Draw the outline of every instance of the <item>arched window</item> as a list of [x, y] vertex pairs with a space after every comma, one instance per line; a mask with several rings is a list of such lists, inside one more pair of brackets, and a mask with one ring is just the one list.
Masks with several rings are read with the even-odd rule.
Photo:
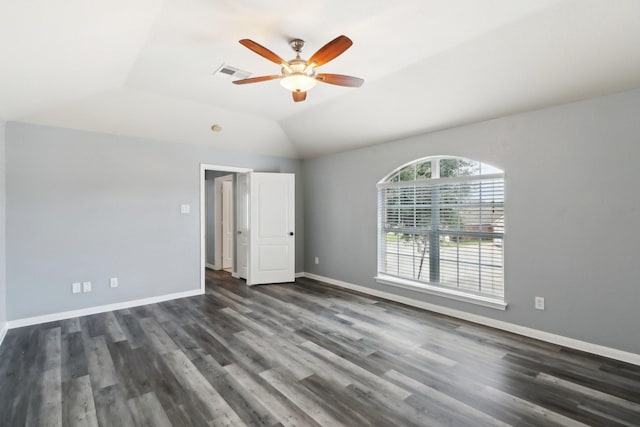
[[402, 286], [504, 309], [503, 235], [504, 231], [504, 174], [502, 170], [480, 162], [458, 157], [437, 156], [416, 160], [393, 171], [378, 184], [379, 243], [378, 248], [378, 280], [384, 283]]

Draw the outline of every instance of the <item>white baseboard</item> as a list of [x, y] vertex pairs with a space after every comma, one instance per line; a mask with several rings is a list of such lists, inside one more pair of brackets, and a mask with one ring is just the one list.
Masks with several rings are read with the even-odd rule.
[[206, 268], [208, 268], [214, 270], [218, 270], [220, 269], [213, 264], [207, 263], [205, 264]]
[[523, 326], [465, 312], [409, 298], [330, 278], [310, 273], [303, 273], [303, 276], [333, 285], [412, 306], [491, 327], [562, 346], [637, 365], [640, 365], [640, 354], [632, 353], [583, 341]]
[[[305, 273], [303, 272], [297, 272], [299, 273], [295, 273], [294, 277], [296, 278], [305, 277]], [[231, 274], [233, 278], [240, 278], [240, 275], [236, 272], [232, 272], [232, 274]]]
[[0, 327], [0, 346], [1, 346], [4, 339], [8, 330], [7, 324], [5, 323], [3, 323]]
[[10, 329], [61, 320], [111, 311], [151, 304], [182, 298], [204, 294], [202, 289], [175, 293], [117, 303], [91, 307], [87, 308], [25, 318], [7, 321], [5, 329]]

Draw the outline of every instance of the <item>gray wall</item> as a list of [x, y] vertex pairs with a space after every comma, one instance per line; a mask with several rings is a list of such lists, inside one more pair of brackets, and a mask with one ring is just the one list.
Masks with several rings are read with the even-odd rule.
[[[304, 161], [305, 203], [305, 271], [364, 286], [621, 350], [640, 353], [640, 295], [638, 257], [640, 253], [640, 119], [640, 90], [605, 97], [508, 117]], [[377, 284], [373, 279], [376, 274], [377, 221], [376, 210], [376, 183], [396, 167], [417, 158], [440, 154], [461, 156], [489, 163], [506, 171], [505, 293], [509, 306], [505, 312]], [[534, 310], [534, 296], [546, 297], [546, 311]], [[314, 265], [314, 256], [320, 257], [320, 265]]]
[[[7, 316], [9, 320], [198, 289], [200, 285], [200, 236], [199, 221], [200, 163], [246, 167], [259, 171], [295, 173], [300, 183], [301, 162], [296, 160], [225, 151], [202, 145], [161, 142], [10, 122], [6, 132], [7, 298]], [[303, 247], [302, 185], [297, 186], [297, 207], [296, 271], [302, 271]], [[70, 284], [75, 281], [92, 281], [93, 292], [72, 295]], [[113, 275], [119, 278], [120, 288], [109, 289], [108, 282]], [[191, 215], [181, 215], [179, 206], [184, 203], [191, 204]]]
[[6, 191], [5, 184], [5, 171], [6, 167], [5, 160], [5, 122], [0, 119], [0, 332], [2, 329], [6, 321], [6, 268], [6, 232], [5, 209], [6, 209], [5, 196]]
[[207, 170], [205, 174], [206, 181], [205, 186], [206, 226], [206, 258], [208, 264], [215, 265], [215, 184], [214, 182], [215, 178], [227, 175], [234, 175], [233, 173], [221, 171], [213, 171]]

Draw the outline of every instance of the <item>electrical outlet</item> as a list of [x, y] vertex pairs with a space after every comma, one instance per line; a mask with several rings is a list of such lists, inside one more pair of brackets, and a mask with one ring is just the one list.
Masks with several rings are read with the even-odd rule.
[[75, 282], [73, 283], [72, 284], [72, 293], [76, 294], [81, 292], [81, 283], [79, 282]]
[[85, 282], [83, 282], [82, 285], [83, 292], [91, 292], [92, 288], [91, 286], [91, 282], [89, 281]]
[[544, 310], [545, 308], [545, 299], [542, 297], [535, 296], [535, 308], [538, 310]]
[[315, 264], [319, 264], [319, 257], [315, 257]]
[[118, 278], [114, 277], [112, 278], [110, 278], [110, 288], [117, 288], [118, 286]]

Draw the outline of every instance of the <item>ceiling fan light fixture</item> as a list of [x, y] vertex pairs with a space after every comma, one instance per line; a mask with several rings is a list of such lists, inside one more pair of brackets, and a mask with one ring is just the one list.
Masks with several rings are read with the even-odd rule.
[[300, 54], [304, 46], [304, 41], [300, 39], [291, 40], [290, 45], [296, 54], [295, 60], [286, 61], [265, 47], [249, 39], [240, 40], [241, 44], [259, 55], [276, 64], [281, 66], [281, 73], [277, 75], [270, 75], [234, 80], [233, 84], [242, 85], [279, 79], [282, 86], [292, 92], [293, 102], [300, 102], [306, 99], [307, 91], [315, 86], [318, 81], [339, 86], [360, 87], [365, 80], [351, 76], [338, 74], [317, 73], [316, 68], [323, 65], [339, 56], [353, 44], [348, 37], [341, 35], [323, 46], [307, 60], [301, 58]]
[[295, 92], [305, 92], [312, 88], [316, 85], [317, 81], [313, 78], [303, 73], [293, 73], [282, 78], [280, 82], [282, 86], [290, 91]]

